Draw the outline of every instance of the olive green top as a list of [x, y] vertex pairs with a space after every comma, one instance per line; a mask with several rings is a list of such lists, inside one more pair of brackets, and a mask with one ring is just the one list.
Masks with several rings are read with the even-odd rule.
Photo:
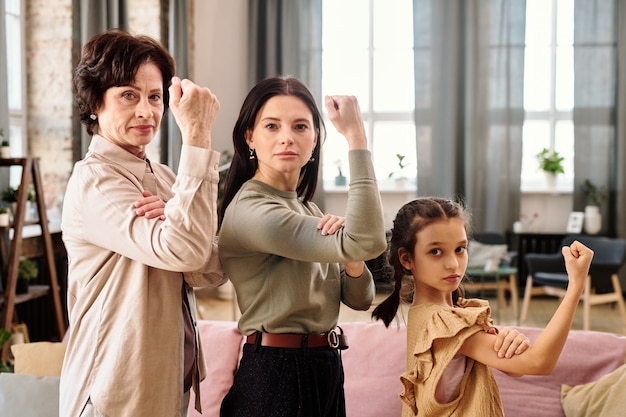
[[314, 203], [303, 203], [294, 192], [280, 191], [256, 180], [250, 180], [243, 185], [226, 210], [219, 235], [219, 252], [222, 265], [234, 286], [242, 315], [239, 321], [239, 330], [248, 336], [258, 330], [271, 333], [322, 333], [336, 326], [341, 302], [354, 309], [366, 310], [371, 306], [375, 293], [375, 286], [370, 272], [366, 268], [361, 277], [351, 278], [343, 272], [342, 263], [346, 261], [360, 261], [374, 258], [387, 249], [381, 203], [369, 150], [354, 150], [349, 152], [350, 178], [345, 227], [333, 235], [322, 235], [317, 225], [323, 214]]

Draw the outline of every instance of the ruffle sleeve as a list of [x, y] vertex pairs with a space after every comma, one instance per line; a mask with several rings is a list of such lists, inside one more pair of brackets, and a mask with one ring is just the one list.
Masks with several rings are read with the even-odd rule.
[[[414, 366], [406, 371], [400, 378], [404, 388], [404, 392], [400, 394], [401, 399], [417, 414], [416, 399], [418, 386], [429, 378], [437, 361], [446, 361], [440, 366], [446, 366], [467, 338], [480, 331], [487, 331], [494, 326], [488, 301], [476, 299], [459, 299], [458, 306], [445, 308], [437, 304], [424, 305], [413, 307], [409, 314], [409, 325], [419, 332], [413, 350], [413, 354], [415, 358]], [[448, 358], [442, 357], [438, 349], [433, 350], [437, 345], [441, 346], [443, 351], [448, 352]], [[439, 356], [435, 359], [436, 351]]]

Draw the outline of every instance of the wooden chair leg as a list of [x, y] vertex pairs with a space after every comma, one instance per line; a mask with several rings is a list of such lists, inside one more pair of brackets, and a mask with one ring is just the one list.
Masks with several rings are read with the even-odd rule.
[[583, 296], [583, 330], [590, 330], [590, 315], [591, 293], [591, 278], [588, 274], [585, 281], [585, 286]]
[[509, 289], [511, 296], [511, 301], [513, 309], [513, 313], [516, 321], [519, 323], [518, 314], [518, 307], [519, 301], [518, 296], [517, 285], [516, 274], [511, 274], [509, 277]]
[[617, 294], [617, 303], [621, 317], [622, 321], [626, 326], [626, 305], [624, 301], [621, 285], [617, 274], [612, 274], [611, 278], [614, 290]]
[[506, 284], [503, 279], [497, 278], [497, 282], [498, 302], [498, 307], [499, 319], [500, 323], [502, 322], [502, 318], [503, 316], [502, 312], [504, 308], [506, 305], [506, 298], [505, 294], [506, 288], [505, 286]]
[[527, 317], [530, 299], [532, 295], [533, 283], [531, 275], [528, 275], [526, 283], [522, 308], [520, 319], [520, 324], [523, 325], [525, 324]]

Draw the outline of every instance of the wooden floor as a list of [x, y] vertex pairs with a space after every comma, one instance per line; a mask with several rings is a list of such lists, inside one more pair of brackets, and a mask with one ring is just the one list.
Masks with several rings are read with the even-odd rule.
[[[231, 288], [228, 284], [218, 289], [205, 289], [197, 291], [198, 310], [199, 318], [214, 320], [235, 320], [239, 317], [238, 310], [233, 306]], [[626, 327], [622, 322], [617, 307], [609, 304], [591, 307], [591, 330], [622, 334], [626, 335]], [[558, 305], [558, 299], [549, 297], [533, 297], [530, 304], [528, 321], [523, 325], [530, 327], [545, 327]], [[497, 300], [487, 295], [493, 310], [493, 316], [497, 326], [514, 326], [519, 325], [518, 318], [514, 316], [509, 300], [502, 310], [501, 317]], [[358, 321], [370, 321], [372, 308], [366, 312], [354, 311], [342, 305], [340, 312], [339, 322]], [[572, 329], [582, 329], [582, 302], [576, 313]], [[405, 321], [407, 306], [403, 306], [398, 315], [398, 320]], [[382, 301], [387, 296], [384, 294], [378, 294], [375, 303]], [[520, 298], [519, 302], [520, 310], [522, 301]]]

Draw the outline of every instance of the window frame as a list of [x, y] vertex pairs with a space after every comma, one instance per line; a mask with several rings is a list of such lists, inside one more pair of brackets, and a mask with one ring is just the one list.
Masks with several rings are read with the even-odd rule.
[[[411, 138], [415, 141], [415, 99], [412, 100], [412, 108], [401, 111], [392, 111], [376, 110], [374, 101], [375, 93], [375, 41], [374, 37], [375, 25], [375, 0], [367, 0], [368, 18], [367, 67], [367, 85], [366, 89], [368, 97], [364, 99], [358, 96], [362, 117], [368, 140], [368, 145], [377, 168], [376, 172], [380, 190], [392, 190], [400, 188], [402, 190], [415, 190], [417, 182], [416, 157], [415, 147], [411, 154], [404, 153], [412, 169], [407, 171], [409, 175], [405, 175], [409, 181], [401, 182], [396, 182], [388, 176], [390, 172], [395, 170], [396, 166], [395, 159], [393, 165], [384, 162], [386, 171], [380, 171], [381, 164], [376, 165], [376, 129], [386, 123], [393, 122], [404, 122], [411, 125], [413, 132]], [[323, 163], [322, 170], [325, 190], [339, 190], [346, 188], [342, 185], [336, 186], [332, 179], [337, 171], [337, 156], [323, 149]], [[327, 134], [331, 141], [346, 141], [340, 138], [337, 140], [332, 124], [328, 118], [325, 108], [322, 109], [325, 124], [327, 128]], [[342, 174], [347, 177], [347, 145], [345, 145], [346, 152], [340, 159]], [[324, 74], [322, 74], [322, 96], [319, 101], [323, 103], [323, 97], [331, 92], [325, 91]], [[412, 57], [414, 47], [411, 38], [411, 62], [414, 62]], [[322, 60], [325, 60], [325, 49], [322, 45]], [[411, 84], [415, 78], [411, 77]], [[340, 146], [342, 145], [335, 145], [335, 149]], [[324, 31], [324, 21], [322, 25]]]
[[[562, 48], [571, 48], [573, 53], [573, 43], [561, 44], [558, 39], [558, 32], [559, 12], [558, 3], [565, 0], [550, 0], [550, 31], [549, 54], [550, 62], [549, 75], [549, 108], [541, 110], [528, 109], [524, 102], [524, 130], [528, 127], [528, 123], [544, 122], [548, 124], [548, 149], [557, 151], [566, 158], [564, 162], [565, 168], [565, 174], [558, 174], [555, 188], [551, 188], [543, 177], [543, 173], [537, 167], [537, 174], [531, 176], [524, 166], [537, 165], [536, 156], [524, 152], [523, 157], [532, 158], [532, 161], [523, 161], [520, 185], [521, 193], [551, 193], [555, 192], [568, 193], [573, 192], [574, 182], [573, 152], [575, 138], [573, 136], [573, 107], [568, 109], [557, 109], [557, 75], [558, 61]], [[557, 126], [568, 122], [572, 125], [572, 149], [559, 148]], [[527, 13], [526, 20], [527, 29], [535, 27], [536, 23], [530, 20]], [[531, 139], [523, 135], [523, 142], [524, 146], [528, 145]], [[571, 68], [572, 78], [571, 92], [574, 88], [573, 81], [573, 67]], [[524, 88], [526, 92], [528, 82], [525, 75], [525, 81]], [[529, 50], [529, 45], [526, 41], [525, 49]], [[571, 23], [573, 29], [573, 14], [571, 15]]]

